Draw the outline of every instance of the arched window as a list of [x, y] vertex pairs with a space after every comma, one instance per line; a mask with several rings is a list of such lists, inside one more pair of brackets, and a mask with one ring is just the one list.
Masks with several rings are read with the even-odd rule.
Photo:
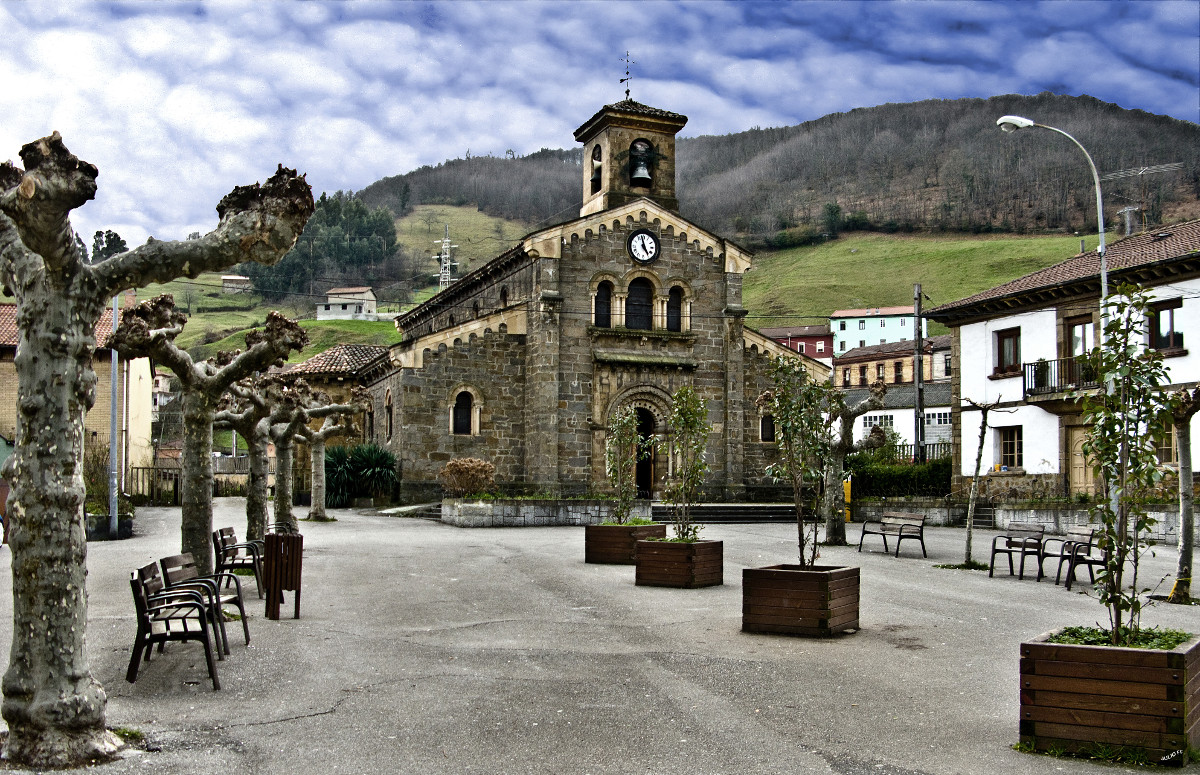
[[760, 441], [770, 443], [776, 442], [775, 433], [775, 423], [772, 415], [767, 414], [760, 417]]
[[385, 405], [386, 437], [389, 441], [392, 437], [394, 424], [393, 419], [393, 403], [390, 391], [386, 394]]
[[595, 297], [595, 302], [594, 325], [603, 328], [608, 328], [612, 326], [611, 312], [613, 284], [608, 281], [603, 281], [598, 285]]
[[652, 326], [652, 319], [654, 288], [652, 283], [647, 278], [636, 278], [630, 283], [627, 296], [625, 320], [627, 328], [638, 330], [650, 330]]
[[682, 326], [683, 289], [678, 286], [675, 286], [670, 289], [668, 298], [666, 318], [666, 326], [668, 331], [681, 332]]
[[592, 165], [593, 171], [590, 179], [591, 193], [596, 194], [601, 190], [602, 178], [602, 150], [600, 145], [596, 145], [593, 150], [592, 155]]
[[508, 303], [508, 290], [506, 286], [503, 286], [500, 291], [500, 307], [507, 307]]
[[464, 390], [457, 394], [452, 411], [452, 434], [457, 435], [472, 435], [474, 399], [470, 391]]

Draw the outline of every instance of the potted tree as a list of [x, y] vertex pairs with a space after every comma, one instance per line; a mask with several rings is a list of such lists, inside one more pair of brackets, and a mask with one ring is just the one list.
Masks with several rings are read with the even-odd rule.
[[1087, 754], [1128, 752], [1131, 760], [1183, 766], [1200, 740], [1200, 635], [1141, 627], [1142, 596], [1138, 575], [1140, 558], [1152, 546], [1147, 534], [1155, 521], [1146, 513], [1144, 497], [1161, 478], [1154, 447], [1166, 434], [1172, 399], [1161, 390], [1170, 380], [1159, 353], [1142, 345], [1150, 303], [1144, 291], [1124, 285], [1110, 302], [1102, 348], [1090, 357], [1103, 386], [1099, 393], [1083, 397], [1084, 417], [1090, 428], [1084, 448], [1110, 494], [1093, 508], [1100, 557], [1095, 589], [1108, 614], [1108, 627], [1072, 627], [1053, 631], [1021, 644], [1020, 743], [1034, 750], [1077, 752]]
[[723, 545], [721, 541], [701, 540], [698, 536], [700, 527], [691, 520], [691, 507], [699, 495], [708, 467], [704, 455], [710, 429], [705, 404], [691, 386], [685, 386], [673, 395], [670, 423], [669, 449], [673, 464], [665, 492], [666, 498], [672, 506], [674, 539], [637, 541], [635, 583], [639, 585], [693, 588], [723, 584]]
[[[774, 358], [770, 369], [775, 388], [764, 392], [756, 403], [773, 416], [779, 457], [766, 471], [775, 478], [788, 481], [792, 488], [797, 519], [798, 563], [743, 569], [743, 631], [809, 636], [827, 636], [858, 629], [859, 595], [859, 568], [819, 565], [817, 505], [833, 438], [829, 422], [831, 401], [836, 400], [832, 386], [812, 380], [800, 360]], [[812, 516], [806, 526], [805, 516]]]
[[636, 412], [632, 406], [626, 406], [614, 415], [607, 429], [606, 446], [606, 475], [615, 492], [615, 498], [610, 519], [598, 524], [585, 526], [585, 563], [633, 564], [638, 540], [666, 537], [666, 525], [632, 515], [637, 493], [635, 474], [636, 463], [648, 453], [647, 442], [639, 436]]

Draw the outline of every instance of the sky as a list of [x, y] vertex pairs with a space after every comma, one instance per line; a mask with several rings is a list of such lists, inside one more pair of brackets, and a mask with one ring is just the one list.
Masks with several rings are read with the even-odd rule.
[[62, 2], [0, 0], [0, 159], [19, 161], [20, 146], [58, 130], [70, 151], [100, 168], [97, 198], [73, 213], [73, 224], [89, 246], [93, 231], [112, 228], [132, 246], [148, 238], [175, 239], [216, 226], [215, 205], [232, 187], [268, 178], [279, 162], [305, 173], [315, 192], [360, 189], [381, 178], [461, 156], [575, 147], [572, 132], [602, 106], [624, 99], [625, 52], [632, 60], [631, 99], [689, 116], [681, 136], [735, 133], [749, 128], [792, 125], [835, 112], [887, 103], [1019, 93], [1087, 94], [1118, 105], [1200, 122], [1200, 0], [993, 2], [906, 1], [842, 2], [603, 1], [489, 2]]

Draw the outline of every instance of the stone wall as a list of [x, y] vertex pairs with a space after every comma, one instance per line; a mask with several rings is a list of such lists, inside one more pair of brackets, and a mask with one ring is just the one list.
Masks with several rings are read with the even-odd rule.
[[[459, 527], [575, 526], [598, 524], [610, 519], [614, 502], [602, 500], [508, 500], [473, 501], [457, 499], [446, 499], [442, 501], [441, 521]], [[649, 519], [651, 514], [650, 501], [637, 501], [633, 508], [631, 517]]]

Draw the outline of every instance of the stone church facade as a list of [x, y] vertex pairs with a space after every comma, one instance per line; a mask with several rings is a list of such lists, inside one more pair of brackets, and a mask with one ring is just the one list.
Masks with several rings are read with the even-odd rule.
[[[767, 355], [801, 359], [814, 378], [827, 379], [828, 367], [780, 345], [743, 325], [742, 275], [752, 267], [748, 251], [680, 217], [675, 191], [675, 136], [687, 118], [627, 100], [604, 108], [577, 130], [574, 138], [585, 145], [581, 217], [529, 234], [516, 245], [395, 321], [403, 339], [388, 352], [387, 369], [373, 369], [368, 434], [399, 457], [403, 487], [412, 496], [436, 491], [436, 474], [453, 457], [475, 457], [495, 464], [497, 483], [508, 490], [567, 495], [607, 491], [604, 455], [606, 427], [618, 409], [634, 406], [643, 436], [667, 438], [672, 393], [690, 384], [706, 403], [712, 430], [708, 442], [708, 497], [733, 500], [757, 497], [770, 483], [762, 471], [774, 457], [773, 426], [754, 401], [769, 384]], [[638, 465], [638, 485], [643, 495], [658, 496], [672, 461], [662, 446]]]

